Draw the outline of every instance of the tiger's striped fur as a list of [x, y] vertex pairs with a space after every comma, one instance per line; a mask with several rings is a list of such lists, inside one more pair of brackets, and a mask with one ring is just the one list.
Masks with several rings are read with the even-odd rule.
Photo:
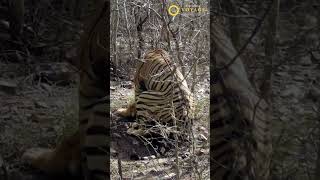
[[34, 149], [28, 152], [24, 155], [33, 166], [51, 174], [68, 174], [79, 175], [87, 180], [106, 180], [109, 176], [109, 127], [108, 123], [109, 113], [108, 109], [109, 103], [109, 85], [108, 76], [109, 48], [109, 42], [108, 38], [109, 30], [109, 2], [105, 1], [97, 5], [98, 9], [96, 15], [90, 19], [85, 32], [83, 33], [80, 44], [80, 52], [78, 58], [79, 62], [78, 66], [80, 71], [79, 102], [79, 130], [73, 135], [64, 139], [54, 150], [44, 149]]
[[192, 95], [188, 87], [185, 79], [176, 66], [169, 58], [169, 56], [167, 52], [161, 49], [156, 49], [146, 53], [143, 60], [138, 62], [134, 79], [135, 91], [135, 102], [126, 109], [120, 109], [116, 112], [121, 116], [126, 117], [135, 117], [138, 124], [138, 129], [132, 128], [128, 130], [129, 133], [143, 136], [155, 134], [160, 134], [161, 136], [166, 138], [173, 133], [166, 133], [160, 130], [160, 125], [165, 125], [167, 129], [171, 127], [177, 127], [177, 135], [182, 138], [185, 138], [190, 129], [192, 116]]
[[[214, 61], [215, 67], [211, 68], [211, 107], [210, 111], [211, 121], [210, 127], [211, 131], [211, 178], [215, 180], [233, 180], [237, 179], [242, 180], [267, 180], [269, 176], [269, 171], [271, 148], [271, 141], [269, 125], [268, 108], [267, 102], [260, 98], [254, 90], [249, 81], [243, 65], [240, 59], [238, 59], [228, 66], [225, 67], [237, 54], [229, 38], [224, 33], [222, 29], [217, 23], [211, 26], [211, 40], [215, 49], [212, 49], [211, 57]], [[222, 67], [226, 68], [218, 69]]]
[[107, 109], [109, 105], [109, 82], [107, 76], [108, 69], [107, 64], [109, 60], [109, 20], [108, 16], [110, 11], [109, 8], [109, 2], [101, 2], [103, 8], [99, 10], [96, 17], [90, 20], [86, 35], [82, 41], [82, 46], [80, 52], [80, 76], [79, 99], [79, 116], [80, 124], [79, 129], [81, 137], [80, 138], [81, 155], [82, 168], [84, 176], [89, 180], [98, 179], [106, 179], [109, 175], [108, 167], [109, 157], [109, 127], [107, 119], [109, 117], [109, 113]]

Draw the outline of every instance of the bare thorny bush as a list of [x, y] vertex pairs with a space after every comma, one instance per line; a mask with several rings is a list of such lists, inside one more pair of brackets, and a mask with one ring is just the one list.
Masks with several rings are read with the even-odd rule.
[[[180, 14], [174, 18], [166, 12], [171, 2], [145, 1], [146, 2], [138, 1], [116, 0], [111, 2], [111, 18], [113, 23], [111, 25], [111, 58], [116, 67], [123, 70], [127, 70], [134, 67], [135, 61], [142, 58], [143, 53], [147, 50], [155, 48], [163, 48], [170, 52], [173, 59], [176, 59], [180, 66], [184, 75], [188, 74], [195, 63], [199, 68], [208, 67], [209, 36], [208, 21], [209, 23], [208, 13], [198, 13]], [[207, 7], [207, 2], [201, 2], [200, 6]], [[205, 75], [198, 72], [200, 77]], [[191, 78], [191, 73], [189, 73], [188, 80]], [[184, 4], [183, 0], [180, 4]], [[207, 73], [209, 71], [201, 71]]]
[[[189, 87], [194, 95], [196, 107], [195, 118], [197, 121], [198, 126], [203, 126], [208, 128], [208, 97], [209, 69], [209, 11], [202, 13], [182, 13], [174, 17], [168, 14], [167, 10], [172, 3], [177, 4], [182, 7], [186, 5], [193, 5], [208, 8], [208, 1], [166, 1], [146, 0], [142, 1], [128, 0], [113, 0], [111, 3], [111, 52], [111, 61], [114, 73], [127, 72], [125, 75], [128, 79], [132, 79], [135, 71], [135, 62], [141, 60], [145, 52], [151, 49], [158, 48], [162, 48], [166, 50], [170, 53], [171, 58], [181, 70], [188, 83]], [[203, 179], [202, 172], [210, 167], [206, 166], [200, 167], [196, 159], [201, 157], [194, 156], [189, 162], [190, 168], [193, 169], [198, 179]], [[186, 152], [173, 142], [169, 142], [175, 146], [176, 152]], [[168, 131], [168, 127], [161, 128], [159, 124], [156, 128], [163, 132]], [[196, 141], [190, 144], [197, 144]], [[208, 161], [207, 157], [204, 161]], [[196, 140], [193, 137], [192, 141]]]

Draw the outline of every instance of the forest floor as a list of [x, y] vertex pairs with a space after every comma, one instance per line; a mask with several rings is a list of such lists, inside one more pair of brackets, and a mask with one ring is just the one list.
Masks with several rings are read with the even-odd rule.
[[51, 148], [55, 146], [58, 141], [64, 136], [75, 131], [78, 117], [77, 108], [77, 91], [76, 84], [71, 83], [66, 86], [51, 85], [35, 79], [37, 73], [34, 67], [27, 67], [23, 64], [7, 63], [0, 63], [0, 114], [0, 153], [6, 166], [10, 180], [26, 179], [34, 179], [32, 173], [34, 170], [27, 166], [21, 159], [22, 154], [28, 149], [34, 147], [47, 147]]

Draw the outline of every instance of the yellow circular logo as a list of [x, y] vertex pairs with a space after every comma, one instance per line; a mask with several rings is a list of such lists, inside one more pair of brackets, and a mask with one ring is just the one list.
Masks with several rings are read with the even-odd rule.
[[177, 5], [173, 4], [169, 6], [168, 11], [169, 14], [174, 17], [175, 16], [179, 14], [180, 12], [180, 7]]

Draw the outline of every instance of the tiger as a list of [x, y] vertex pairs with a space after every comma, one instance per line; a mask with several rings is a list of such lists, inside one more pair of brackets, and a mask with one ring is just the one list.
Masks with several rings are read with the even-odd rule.
[[108, 122], [109, 114], [108, 108], [109, 106], [109, 82], [107, 79], [108, 75], [109, 55], [109, 44], [108, 37], [110, 5], [107, 0], [96, 5], [100, 8], [94, 16], [89, 19], [85, 32], [81, 35], [80, 46], [78, 57], [78, 64], [80, 77], [79, 94], [79, 128], [76, 133], [63, 139], [54, 149], [34, 148], [29, 149], [24, 153], [23, 158], [34, 167], [39, 169], [49, 174], [58, 175], [70, 175], [87, 180], [104, 180], [110, 177], [109, 164], [109, 133], [110, 131]]
[[210, 132], [211, 178], [217, 180], [255, 180], [253, 179], [265, 180], [269, 179], [270, 169], [270, 160], [272, 150], [270, 128], [270, 118], [268, 114], [271, 111], [267, 101], [259, 95], [252, 86], [248, 78], [242, 62], [240, 58], [235, 59], [237, 53], [231, 41], [223, 31], [223, 27], [216, 23], [211, 23], [211, 42], [213, 43], [211, 53], [212, 62], [210, 82]]
[[[193, 99], [192, 94], [188, 87], [187, 82], [175, 63], [170, 58], [169, 53], [162, 49], [155, 49], [147, 52], [144, 56], [143, 60], [138, 61], [136, 67], [136, 71], [133, 82], [135, 87], [135, 100], [126, 108], [120, 108], [114, 113], [122, 117], [135, 119], [135, 123], [127, 130], [128, 134], [150, 138], [156, 136], [161, 139], [170, 139], [183, 140], [187, 140], [188, 136], [190, 133], [193, 116]], [[161, 126], [168, 131], [161, 130]], [[174, 130], [169, 131], [170, 128]]]

